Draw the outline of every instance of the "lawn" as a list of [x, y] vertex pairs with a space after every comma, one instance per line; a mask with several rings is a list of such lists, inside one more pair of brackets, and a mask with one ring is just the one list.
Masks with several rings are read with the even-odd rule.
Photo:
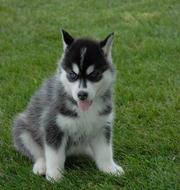
[[[0, 0], [0, 186], [0, 190], [17, 189], [54, 189], [72, 190], [81, 189], [98, 189], [145, 190], [175, 190], [180, 189], [180, 2], [176, 0], [104, 0], [100, 1], [66, 0]], [[121, 177], [117, 177], [106, 175], [98, 171], [92, 161], [86, 158], [72, 158], [68, 160], [64, 177], [59, 183], [51, 184], [42, 177], [38, 177], [32, 174], [32, 163], [25, 157], [15, 151], [12, 145], [11, 130], [12, 118], [24, 109], [31, 96], [45, 78], [55, 71], [56, 63], [62, 52], [62, 45], [59, 31], [62, 27], [75, 36], [87, 36], [102, 39], [110, 32], [115, 31], [113, 51], [114, 62], [117, 68], [116, 93], [115, 103], [116, 107], [116, 119], [114, 125], [114, 147], [115, 159], [124, 169], [126, 173]]]

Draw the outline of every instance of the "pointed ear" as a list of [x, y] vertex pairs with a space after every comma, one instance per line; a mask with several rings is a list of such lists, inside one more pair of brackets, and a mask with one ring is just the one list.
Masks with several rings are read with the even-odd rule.
[[64, 51], [68, 46], [70, 46], [74, 40], [74, 38], [67, 32], [65, 30], [61, 29], [61, 33], [63, 42], [63, 47]]
[[100, 45], [105, 55], [108, 56], [111, 54], [111, 50], [113, 42], [114, 34], [115, 33], [110, 33], [104, 40], [100, 42]]

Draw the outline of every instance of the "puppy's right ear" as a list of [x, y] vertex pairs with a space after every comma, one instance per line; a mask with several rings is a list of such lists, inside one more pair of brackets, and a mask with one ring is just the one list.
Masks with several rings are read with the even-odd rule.
[[61, 32], [63, 43], [63, 48], [64, 50], [73, 43], [74, 39], [69, 33], [62, 29], [61, 28]]
[[107, 57], [110, 55], [111, 55], [111, 50], [113, 42], [114, 34], [115, 33], [110, 33], [104, 40], [100, 42], [100, 45], [104, 53]]

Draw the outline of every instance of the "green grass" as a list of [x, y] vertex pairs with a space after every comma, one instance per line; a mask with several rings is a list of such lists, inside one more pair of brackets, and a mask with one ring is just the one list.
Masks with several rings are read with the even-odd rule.
[[[110, 1], [106, 0], [98, 1], [93, 0], [89, 1], [78, 0], [74, 1], [66, 0], [41, 0], [0, 0], [0, 189], [93, 189], [152, 190], [171, 190], [180, 189], [180, 61], [180, 4], [178, 0], [116, 0]], [[32, 163], [13, 149], [11, 135], [11, 124], [13, 116], [24, 109], [33, 93], [38, 87], [44, 78], [51, 74], [56, 68], [56, 63], [62, 52], [59, 29], [61, 27], [69, 31], [76, 36], [88, 36], [102, 39], [110, 32], [115, 31], [115, 38], [113, 50], [114, 62], [117, 68], [116, 99], [116, 118], [114, 126], [114, 146], [115, 160], [122, 165], [126, 173], [123, 177], [117, 177], [106, 175], [98, 171], [93, 162], [86, 158], [75, 158], [69, 160], [66, 169], [65, 176], [61, 182], [54, 184], [49, 183], [43, 178], [32, 175]]]

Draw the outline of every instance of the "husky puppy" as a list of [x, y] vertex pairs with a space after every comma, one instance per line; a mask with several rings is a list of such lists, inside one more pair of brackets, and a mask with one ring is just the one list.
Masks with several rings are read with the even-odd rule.
[[33, 172], [39, 175], [45, 175], [47, 180], [57, 181], [61, 178], [64, 168], [64, 164], [67, 156], [74, 154], [87, 154], [94, 160], [97, 166], [100, 171], [112, 174], [119, 175], [123, 174], [123, 169], [115, 163], [113, 159], [112, 140], [113, 108], [113, 103], [112, 94], [114, 78], [114, 69], [111, 57], [111, 50], [113, 39], [113, 33], [109, 35], [102, 41], [97, 41], [84, 38], [79, 38], [75, 39], [69, 34], [62, 29], [62, 36], [64, 48], [64, 52], [59, 62], [59, 65], [55, 74], [45, 81], [32, 98], [25, 111], [18, 116], [14, 121], [13, 126], [13, 138], [16, 149], [34, 161]]

